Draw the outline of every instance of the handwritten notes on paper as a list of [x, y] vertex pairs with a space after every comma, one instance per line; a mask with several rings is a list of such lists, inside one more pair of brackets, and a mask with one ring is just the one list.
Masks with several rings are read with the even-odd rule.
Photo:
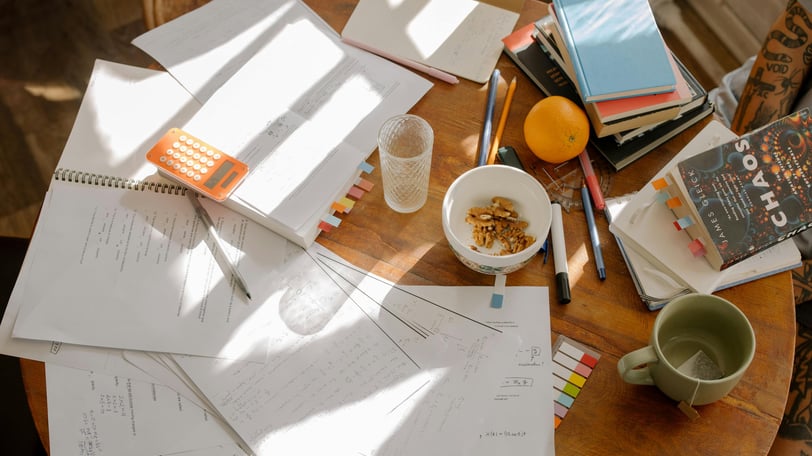
[[[262, 305], [249, 305], [223, 274], [204, 241], [206, 231], [198, 228], [193, 207], [180, 195], [106, 187], [102, 188], [62, 181], [54, 181], [41, 213], [25, 287], [26, 306], [21, 310], [13, 331], [14, 337], [59, 341], [73, 344], [248, 359], [264, 361], [267, 348], [267, 324], [273, 317]], [[285, 240], [214, 203], [209, 208], [220, 227], [220, 233], [249, 283], [257, 283], [258, 303], [272, 299], [272, 291], [262, 284], [262, 276], [279, 261]], [[49, 278], [49, 287], [41, 286], [42, 277]]]

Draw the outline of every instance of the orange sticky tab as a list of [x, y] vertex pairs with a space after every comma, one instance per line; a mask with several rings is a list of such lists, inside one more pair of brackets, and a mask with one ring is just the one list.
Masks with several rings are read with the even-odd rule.
[[665, 178], [661, 178], [654, 180], [652, 183], [653, 188], [658, 191], [663, 189], [667, 187], [669, 185], [668, 184]]
[[335, 211], [344, 213], [347, 211], [347, 207], [343, 204], [340, 202], [335, 202], [331, 205], [331, 209]]
[[688, 244], [689, 251], [690, 250], [694, 257], [704, 256], [706, 252], [704, 246], [699, 239], [695, 239]]
[[673, 198], [669, 198], [666, 202], [667, 207], [671, 209], [679, 207], [683, 204], [682, 203], [679, 198], [680, 197], [671, 197]]

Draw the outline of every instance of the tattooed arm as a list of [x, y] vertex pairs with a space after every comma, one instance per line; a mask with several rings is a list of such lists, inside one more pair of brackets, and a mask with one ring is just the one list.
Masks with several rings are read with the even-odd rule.
[[812, 5], [810, 0], [790, 0], [784, 12], [773, 25], [752, 67], [731, 124], [731, 129], [737, 134], [742, 134], [759, 127], [790, 113], [800, 89], [812, 65]]

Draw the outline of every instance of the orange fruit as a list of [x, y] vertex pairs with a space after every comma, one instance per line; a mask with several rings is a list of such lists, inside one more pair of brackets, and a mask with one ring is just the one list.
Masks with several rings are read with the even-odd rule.
[[567, 98], [560, 96], [550, 96], [544, 98], [534, 105], [526, 116], [523, 127], [525, 140], [531, 151], [539, 158], [547, 162], [555, 164], [562, 163], [575, 157], [582, 152], [588, 142], [590, 125], [586, 114], [579, 106]]

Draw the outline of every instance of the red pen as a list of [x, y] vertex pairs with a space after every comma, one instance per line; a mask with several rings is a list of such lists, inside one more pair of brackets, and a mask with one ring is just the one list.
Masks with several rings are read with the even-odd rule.
[[591, 160], [585, 148], [578, 156], [584, 175], [586, 184], [591, 194], [593, 203], [597, 210], [603, 210], [605, 206], [605, 202], [600, 187], [598, 179], [591, 164]]

